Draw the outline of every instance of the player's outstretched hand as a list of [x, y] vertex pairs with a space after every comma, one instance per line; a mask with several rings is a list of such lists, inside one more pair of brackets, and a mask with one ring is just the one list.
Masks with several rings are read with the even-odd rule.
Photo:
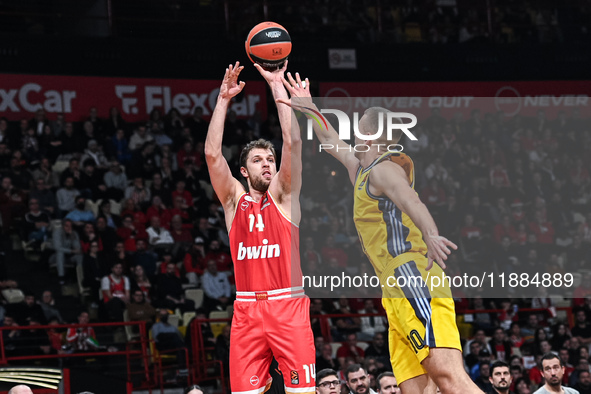
[[[287, 79], [282, 78], [282, 82], [289, 93], [292, 100], [278, 99], [275, 102], [288, 105], [297, 110], [305, 112], [304, 107], [309, 107], [313, 104], [311, 98], [310, 83], [307, 77], [303, 82], [298, 72], [295, 75], [295, 80], [292, 76], [288, 71], [287, 75]], [[297, 98], [297, 100], [293, 100], [293, 98]]]
[[457, 245], [450, 241], [446, 238], [438, 235], [431, 236], [425, 237], [425, 241], [427, 245], [428, 251], [427, 255], [428, 261], [428, 265], [425, 270], [430, 270], [433, 266], [433, 262], [437, 262], [442, 269], [446, 268], [445, 260], [447, 260], [447, 256], [452, 253], [451, 252], [450, 248], [457, 250]]
[[241, 92], [245, 85], [245, 82], [242, 81], [238, 82], [238, 76], [245, 66], [240, 66], [240, 63], [237, 61], [234, 66], [230, 64], [225, 73], [220, 89], [219, 96], [225, 99], [230, 99], [232, 98]]
[[265, 69], [257, 63], [254, 64], [255, 67], [264, 78], [268, 84], [276, 83], [280, 83], [287, 69], [288, 61], [286, 60], [281, 68], [271, 71]]

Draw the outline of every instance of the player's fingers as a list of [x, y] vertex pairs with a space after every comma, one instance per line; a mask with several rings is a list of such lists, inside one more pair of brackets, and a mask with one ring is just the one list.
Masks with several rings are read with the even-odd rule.
[[234, 66], [235, 69], [238, 69], [240, 66], [239, 60], [238, 62], [237, 60]]
[[302, 87], [302, 83], [301, 78], [298, 72], [296, 72], [296, 80], [300, 87], [301, 85]]
[[446, 269], [447, 267], [444, 261], [440, 259], [438, 259], [437, 262], [439, 266], [443, 269]]
[[308, 78], [305, 78], [305, 89], [309, 90], [310, 86], [310, 83]]
[[293, 91], [291, 84], [282, 76], [281, 75], [280, 79], [287, 90], [291, 95]]
[[293, 78], [290, 72], [288, 72], [287, 75], [289, 81], [293, 88], [294, 87], [297, 85], [297, 84], [295, 80]]
[[427, 272], [428, 271], [433, 267], [433, 260], [430, 258], [428, 258], [428, 264], [426, 268]]
[[452, 249], [457, 250], [458, 248], [458, 246], [454, 243], [446, 239], [446, 242], [445, 240], [446, 245], [452, 248]]
[[246, 83], [244, 81], [240, 81], [239, 83], [240, 87], [240, 89], [241, 91], [244, 87]]

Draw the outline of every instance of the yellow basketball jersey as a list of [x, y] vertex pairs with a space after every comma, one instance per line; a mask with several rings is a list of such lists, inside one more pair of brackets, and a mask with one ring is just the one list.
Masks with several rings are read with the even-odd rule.
[[427, 247], [423, 240], [421, 232], [407, 215], [403, 212], [386, 196], [373, 196], [369, 190], [370, 172], [377, 164], [385, 160], [389, 160], [401, 166], [405, 171], [410, 181], [410, 185], [414, 190], [414, 164], [408, 155], [400, 152], [386, 152], [365, 169], [360, 167], [356, 176], [354, 191], [354, 221], [364, 251], [373, 265], [377, 275], [381, 278], [384, 270], [393, 268], [403, 263], [393, 264], [396, 257], [408, 252], [413, 252], [425, 255], [427, 251]]

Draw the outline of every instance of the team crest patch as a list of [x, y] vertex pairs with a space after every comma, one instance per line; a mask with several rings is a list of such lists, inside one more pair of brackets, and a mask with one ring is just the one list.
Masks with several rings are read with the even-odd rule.
[[251, 385], [256, 386], [259, 384], [259, 379], [257, 375], [253, 375], [250, 379], [250, 381]]
[[297, 371], [296, 370], [292, 370], [290, 374], [291, 380], [291, 384], [297, 385], [298, 383], [299, 385], [299, 375]]
[[244, 211], [248, 208], [249, 204], [247, 201], [243, 201], [241, 204], [241, 209]]

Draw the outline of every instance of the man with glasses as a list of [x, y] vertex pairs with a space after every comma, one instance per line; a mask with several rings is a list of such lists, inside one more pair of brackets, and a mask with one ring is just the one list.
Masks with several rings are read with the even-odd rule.
[[316, 394], [341, 394], [341, 386], [340, 381], [335, 370], [326, 368], [319, 371], [316, 375]]
[[346, 382], [350, 390], [350, 394], [377, 394], [370, 387], [370, 378], [364, 368], [359, 364], [353, 364], [346, 368], [345, 374]]

